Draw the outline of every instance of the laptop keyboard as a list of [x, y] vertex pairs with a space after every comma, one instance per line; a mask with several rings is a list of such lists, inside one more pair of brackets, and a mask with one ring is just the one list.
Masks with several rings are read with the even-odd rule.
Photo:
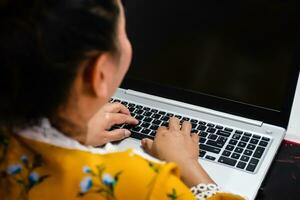
[[131, 131], [131, 137], [138, 139], [148, 138], [153, 139], [156, 134], [156, 130], [161, 126], [168, 126], [169, 119], [174, 116], [180, 119], [182, 124], [183, 121], [189, 121], [192, 125], [192, 132], [197, 133], [200, 137], [199, 145], [200, 149], [199, 156], [203, 159], [224, 164], [247, 172], [254, 173], [257, 169], [263, 156], [271, 141], [270, 138], [221, 125], [176, 114], [125, 101], [113, 98], [109, 102], [119, 102], [126, 106], [130, 111], [132, 116], [139, 120], [139, 124], [135, 126], [126, 124], [116, 125], [111, 129], [121, 128], [125, 128]]

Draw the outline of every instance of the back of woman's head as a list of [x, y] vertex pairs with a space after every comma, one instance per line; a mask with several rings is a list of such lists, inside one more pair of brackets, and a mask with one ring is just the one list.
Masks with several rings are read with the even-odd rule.
[[50, 117], [55, 111], [67, 98], [79, 65], [83, 60], [88, 59], [89, 52], [103, 52], [116, 50], [116, 42], [115, 40], [119, 10], [117, 0], [5, 0], [0, 2], [0, 93], [0, 125], [16, 125], [30, 122], [34, 122], [41, 117]]

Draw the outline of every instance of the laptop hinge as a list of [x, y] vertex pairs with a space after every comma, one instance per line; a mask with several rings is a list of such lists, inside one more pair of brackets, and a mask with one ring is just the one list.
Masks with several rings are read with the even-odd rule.
[[262, 121], [254, 120], [238, 116], [233, 115], [218, 111], [202, 107], [189, 104], [181, 102], [174, 100], [164, 98], [152, 95], [147, 94], [129, 89], [125, 91], [126, 94], [147, 99], [152, 100], [171, 105], [175, 105], [175, 106], [183, 108], [192, 110], [198, 112], [200, 112], [224, 118], [241, 122], [260, 127], [262, 127], [263, 123]]

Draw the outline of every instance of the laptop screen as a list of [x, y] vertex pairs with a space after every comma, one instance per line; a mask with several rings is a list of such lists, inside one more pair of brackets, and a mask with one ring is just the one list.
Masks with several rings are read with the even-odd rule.
[[216, 1], [188, 0], [183, 1], [175, 0], [170, 1], [154, 0], [131, 0], [125, 2], [128, 35], [132, 43], [134, 52], [132, 65], [128, 73], [127, 78], [175, 88], [182, 90], [237, 102], [278, 112], [282, 110], [287, 91], [290, 73], [294, 67], [294, 56], [299, 25], [298, 20], [299, 5], [296, 0], [243, 0]]

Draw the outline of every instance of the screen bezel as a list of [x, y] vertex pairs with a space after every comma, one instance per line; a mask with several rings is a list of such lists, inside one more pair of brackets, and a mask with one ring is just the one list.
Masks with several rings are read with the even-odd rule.
[[286, 94], [284, 99], [284, 103], [280, 111], [276, 111], [271, 109], [260, 107], [255, 106], [234, 101], [213, 96], [201, 93], [196, 93], [189, 91], [187, 91], [173, 87], [162, 85], [156, 83], [143, 81], [144, 80], [137, 80], [127, 77], [126, 76], [121, 86], [124, 89], [128, 89], [145, 93], [182, 102], [191, 104], [235, 115], [264, 122], [270, 124], [282, 127], [287, 128], [292, 107], [296, 88], [300, 71], [299, 65], [295, 64], [300, 62], [295, 55], [295, 57], [293, 66], [289, 74], [288, 84], [286, 90]]

